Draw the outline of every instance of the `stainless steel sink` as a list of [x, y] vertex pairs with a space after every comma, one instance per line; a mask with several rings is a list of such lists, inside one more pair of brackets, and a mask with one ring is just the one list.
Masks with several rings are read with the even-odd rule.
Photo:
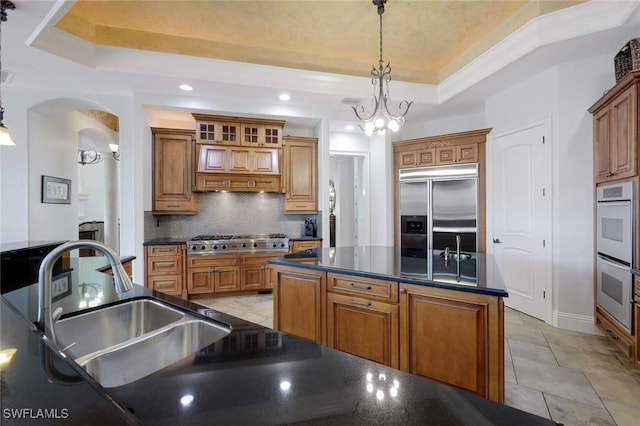
[[104, 387], [113, 387], [130, 383], [161, 369], [190, 355], [224, 337], [231, 332], [231, 327], [217, 322], [206, 320], [156, 300], [146, 299], [134, 299], [115, 305], [60, 320], [55, 324], [57, 343], [63, 352], [73, 359]]
[[203, 348], [221, 339], [230, 333], [230, 328], [211, 322], [196, 319], [185, 321], [148, 334], [98, 354], [77, 360], [80, 365], [105, 388], [120, 386], [140, 379], [185, 358]]
[[78, 358], [112, 346], [116, 345], [158, 329], [184, 318], [185, 313], [156, 301], [148, 299], [137, 299], [127, 302], [60, 320], [54, 324], [58, 343], [61, 348], [68, 348], [65, 352], [74, 358]]

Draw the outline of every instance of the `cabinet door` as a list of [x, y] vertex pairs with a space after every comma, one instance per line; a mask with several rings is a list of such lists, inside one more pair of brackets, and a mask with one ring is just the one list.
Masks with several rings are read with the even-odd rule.
[[263, 279], [264, 277], [263, 287], [266, 289], [273, 289], [277, 278], [275, 265], [270, 264], [266, 264], [264, 267], [264, 272]]
[[197, 267], [195, 268], [189, 268], [187, 275], [187, 290], [188, 294], [210, 293], [214, 292], [214, 284], [213, 286], [214, 278], [213, 274], [216, 267]]
[[196, 170], [196, 172], [205, 173], [218, 173], [223, 172], [227, 169], [229, 151], [225, 147], [221, 146], [207, 145], [202, 144], [198, 146], [198, 160]]
[[323, 314], [326, 308], [326, 301], [324, 297], [326, 285], [326, 273], [318, 271], [299, 271], [301, 269], [276, 266], [277, 279], [274, 289], [274, 328], [323, 345], [325, 341], [325, 333], [322, 322]]
[[252, 152], [251, 170], [253, 173], [274, 174], [279, 174], [279, 150], [275, 149], [254, 149]]
[[594, 115], [593, 122], [594, 152], [594, 173], [596, 183], [604, 182], [608, 180], [610, 176], [609, 167], [610, 160], [609, 155], [609, 139], [611, 132], [611, 116], [609, 108], [605, 108]]
[[610, 139], [611, 143], [609, 147], [610, 153], [610, 173], [616, 179], [631, 177], [637, 175], [637, 166], [636, 155], [638, 136], [636, 127], [638, 122], [638, 111], [636, 103], [638, 86], [632, 86], [618, 96], [615, 102], [611, 104], [611, 135]]
[[454, 146], [440, 146], [436, 148], [436, 165], [451, 164], [455, 162], [456, 158], [456, 151]]
[[436, 164], [436, 160], [435, 158], [436, 152], [435, 148], [427, 148], [425, 149], [421, 149], [416, 152], [417, 162], [416, 166], [430, 166]]
[[197, 128], [196, 137], [196, 141], [199, 143], [211, 143], [229, 145], [240, 145], [240, 123], [207, 121], [197, 121], [196, 128]]
[[285, 167], [288, 170], [284, 173], [285, 179], [284, 185], [285, 193], [285, 212], [296, 213], [317, 212], [317, 139], [304, 138], [296, 138], [285, 140], [285, 154], [286, 162]]
[[417, 162], [417, 154], [414, 150], [409, 152], [402, 152], [398, 154], [400, 157], [399, 164], [399, 168], [405, 168], [412, 167], [416, 166]]
[[237, 172], [246, 173], [251, 171], [252, 167], [251, 161], [252, 159], [252, 154], [250, 148], [231, 148], [229, 154], [229, 162], [227, 170], [231, 172]]
[[327, 346], [395, 368], [399, 368], [398, 323], [398, 305], [385, 303], [343, 295], [327, 293]]
[[241, 275], [242, 279], [241, 284], [241, 290], [258, 290], [263, 288], [264, 274], [264, 266], [259, 264], [255, 264], [253, 265], [245, 265], [241, 267]]
[[[498, 402], [504, 402], [504, 339], [503, 322], [504, 316], [502, 300], [495, 297], [401, 284], [400, 297], [400, 369], [460, 388]], [[491, 334], [498, 329], [496, 335]]]
[[236, 291], [240, 290], [239, 269], [237, 266], [219, 266], [214, 268], [214, 288], [215, 292], [225, 292]]
[[474, 163], [478, 162], [478, 144], [472, 144], [460, 145], [456, 146], [456, 162], [461, 163]]
[[154, 131], [153, 140], [153, 210], [159, 212], [195, 212], [195, 198], [191, 192], [191, 173], [192, 133], [158, 133]]

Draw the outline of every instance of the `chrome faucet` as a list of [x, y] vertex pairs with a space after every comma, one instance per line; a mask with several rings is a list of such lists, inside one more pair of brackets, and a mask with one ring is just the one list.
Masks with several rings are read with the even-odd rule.
[[461, 239], [460, 235], [456, 235], [456, 282], [460, 282], [461, 278], [460, 263], [461, 259], [461, 255], [460, 251], [461, 247]]
[[54, 312], [51, 311], [51, 288], [53, 269], [55, 263], [61, 256], [65, 252], [80, 248], [85, 248], [97, 250], [106, 256], [109, 260], [113, 276], [115, 288], [118, 293], [123, 293], [132, 289], [133, 285], [130, 279], [120, 261], [117, 254], [110, 248], [102, 243], [90, 240], [68, 242], [53, 249], [43, 260], [40, 266], [39, 273], [39, 292], [38, 315], [37, 325], [54, 344], [57, 344], [54, 327], [54, 320], [58, 319], [62, 313], [61, 307]]

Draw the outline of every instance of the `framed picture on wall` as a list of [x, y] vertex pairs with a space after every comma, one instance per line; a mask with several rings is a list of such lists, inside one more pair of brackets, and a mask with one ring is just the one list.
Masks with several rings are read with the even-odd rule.
[[41, 201], [42, 203], [65, 204], [71, 204], [71, 180], [60, 178], [42, 175], [42, 192]]

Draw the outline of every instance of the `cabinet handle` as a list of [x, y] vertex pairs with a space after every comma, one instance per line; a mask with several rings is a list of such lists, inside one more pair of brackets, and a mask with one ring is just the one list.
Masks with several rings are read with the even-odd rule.
[[606, 329], [606, 332], [615, 340], [619, 340], [619, 337], [610, 329]]
[[217, 268], [215, 267], [213, 267], [210, 272], [216, 272], [217, 270]]
[[181, 206], [177, 205], [167, 205], [167, 207], [172, 208], [178, 208]]
[[371, 306], [372, 302], [368, 301], [364, 302], [362, 302], [352, 299], [350, 299], [349, 302], [350, 303], [354, 305], [364, 306], [369, 307], [367, 306]]
[[612, 177], [614, 174], [610, 172], [608, 172], [605, 176], [605, 177], [609, 178], [607, 177]]
[[406, 289], [402, 288], [399, 290], [400, 294], [404, 294], [406, 293]]
[[359, 286], [351, 282], [349, 285], [354, 289], [363, 290], [367, 291], [372, 290], [372, 286], [369, 285], [365, 286]]

